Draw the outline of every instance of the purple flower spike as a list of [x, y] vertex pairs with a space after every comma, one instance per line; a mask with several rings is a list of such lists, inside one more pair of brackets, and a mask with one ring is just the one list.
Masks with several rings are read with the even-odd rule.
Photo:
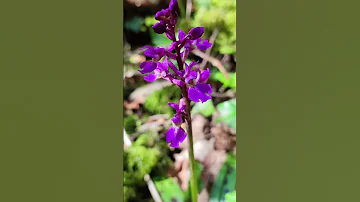
[[203, 35], [204, 31], [204, 27], [195, 27], [197, 28], [192, 28], [189, 32], [188, 34], [191, 40], [195, 40], [199, 38]]
[[176, 112], [172, 118], [173, 126], [166, 133], [166, 141], [173, 147], [177, 148], [183, 142], [187, 135], [185, 131], [179, 126], [192, 116], [189, 113], [190, 101], [197, 102], [205, 102], [211, 98], [212, 89], [211, 85], [206, 83], [210, 76], [210, 69], [201, 70], [197, 62], [194, 61], [187, 64], [187, 60], [191, 52], [196, 49], [203, 51], [213, 46], [209, 41], [201, 38], [204, 33], [204, 27], [197, 27], [190, 29], [188, 33], [178, 28], [178, 36], [175, 32], [178, 19], [180, 12], [177, 0], [171, 0], [168, 8], [160, 10], [155, 15], [155, 19], [159, 21], [151, 27], [159, 34], [165, 34], [172, 41], [167, 48], [147, 46], [143, 47], [144, 54], [148, 60], [140, 64], [140, 71], [144, 76], [144, 80], [148, 82], [153, 82], [159, 79], [164, 79], [180, 87], [183, 97], [180, 99], [179, 104], [172, 103], [168, 103]]
[[181, 143], [185, 140], [186, 136], [186, 134], [184, 130], [182, 128], [178, 127], [173, 127], [169, 129], [165, 136], [166, 136], [166, 140], [168, 143], [172, 143], [169, 145], [175, 148], [178, 148], [180, 144]]

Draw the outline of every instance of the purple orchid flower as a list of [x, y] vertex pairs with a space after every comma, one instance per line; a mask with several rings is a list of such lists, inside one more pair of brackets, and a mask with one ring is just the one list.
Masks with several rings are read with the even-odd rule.
[[172, 127], [167, 131], [166, 136], [166, 140], [168, 143], [172, 143], [169, 145], [175, 148], [178, 148], [180, 144], [181, 143], [185, 140], [186, 136], [186, 134], [184, 130], [180, 127]]

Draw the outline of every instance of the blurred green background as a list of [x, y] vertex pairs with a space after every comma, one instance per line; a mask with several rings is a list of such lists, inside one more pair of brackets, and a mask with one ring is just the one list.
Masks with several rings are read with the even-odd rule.
[[[147, 45], [167, 47], [171, 41], [164, 35], [155, 34], [151, 26], [157, 22], [153, 17], [156, 12], [168, 6], [169, 1], [159, 0], [129, 0], [124, 2], [124, 101], [124, 201], [157, 201], [157, 194], [162, 201], [189, 201], [189, 173], [188, 146], [187, 139], [176, 149], [169, 147], [165, 141], [165, 133], [171, 126], [171, 117], [174, 113], [173, 109], [166, 104], [171, 101], [178, 103], [181, 93], [177, 86], [172, 85], [165, 81], [157, 81], [153, 83], [148, 83], [144, 81], [141, 74], [137, 72], [140, 63], [146, 60], [139, 48]], [[205, 52], [195, 51], [189, 56], [189, 61], [199, 61], [200, 68], [210, 68], [212, 74], [209, 81], [213, 89], [213, 98], [205, 103], [193, 104], [192, 108], [195, 157], [197, 161], [199, 189], [199, 201], [235, 201], [236, 151], [236, 99], [235, 95], [236, 91], [236, 0], [199, 0], [189, 1], [179, 1], [180, 17], [177, 28], [187, 32], [191, 27], [202, 26], [206, 28], [203, 37], [215, 45]], [[154, 189], [157, 193], [151, 193], [148, 189]], [[146, 175], [147, 180], [143, 180]]]

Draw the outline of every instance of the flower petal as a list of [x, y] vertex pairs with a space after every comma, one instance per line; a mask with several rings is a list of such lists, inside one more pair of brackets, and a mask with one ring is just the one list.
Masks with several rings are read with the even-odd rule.
[[152, 72], [152, 71], [156, 69], [157, 66], [156, 63], [151, 62], [147, 61], [143, 62], [140, 64], [140, 68], [143, 69], [138, 71], [143, 74]]
[[188, 66], [186, 62], [185, 64], [185, 75], [183, 76], [187, 76], [187, 74], [189, 74], [193, 66], [197, 65], [199, 63], [194, 61], [190, 62], [190, 63]]
[[145, 57], [146, 56], [147, 57], [156, 58], [158, 54], [156, 53], [154, 48], [150, 48], [148, 49], [144, 52]]
[[171, 79], [171, 82], [181, 87], [185, 85], [185, 82], [182, 81], [177, 79]]
[[187, 134], [185, 132], [182, 128], [177, 128], [176, 134], [174, 140], [172, 141], [178, 141], [176, 142], [182, 143], [185, 139]]
[[179, 146], [179, 142], [175, 141], [172, 141], [170, 145], [171, 147], [178, 148]]
[[150, 46], [147, 45], [139, 49], [142, 50], [153, 48], [154, 47]]
[[188, 96], [191, 101], [196, 102], [200, 102], [201, 96], [202, 98], [202, 93], [197, 90], [196, 88], [192, 87], [191, 86], [188, 90]]
[[175, 73], [178, 75], [181, 75], [181, 73], [179, 69], [177, 69], [175, 65], [170, 61], [167, 62], [168, 65], [174, 72]]
[[169, 50], [167, 51], [171, 51], [169, 52], [173, 51], [178, 44], [178, 42], [172, 42], [167, 49]]
[[191, 68], [199, 63], [195, 61], [191, 61], [193, 62], [190, 62], [189, 67]]
[[198, 89], [199, 88], [190, 87], [188, 91], [188, 96], [191, 101], [198, 102], [205, 102], [210, 99], [211, 99], [211, 96], [206, 95], [206, 94]]
[[172, 102], [168, 102], [168, 105], [173, 108], [177, 111], [179, 111], [179, 105], [175, 103]]
[[172, 120], [174, 124], [178, 126], [182, 124], [183, 120], [182, 119], [181, 114], [175, 114], [175, 116], [170, 120]]
[[149, 74], [148, 76], [144, 76], [144, 80], [148, 82], [152, 82], [156, 80], [157, 78], [158, 77], [154, 74]]
[[210, 84], [197, 84], [196, 87], [201, 91], [204, 93], [211, 94], [212, 92], [212, 88]]
[[208, 69], [201, 71], [199, 81], [197, 82], [202, 83], [206, 83], [208, 80], [210, 76], [210, 70]]
[[178, 35], [179, 41], [182, 41], [186, 36], [186, 34], [183, 30], [179, 29], [178, 31]]
[[211, 47], [213, 45], [207, 41], [209, 40], [204, 40], [203, 43], [202, 43], [198, 41], [196, 43], [197, 48], [200, 50], [205, 50]]
[[167, 37], [172, 41], [176, 41], [175, 36], [173, 33], [167, 31], [166, 34]]
[[183, 111], [184, 110], [186, 106], [185, 102], [185, 98], [181, 98], [179, 104], [179, 111]]
[[166, 143], [167, 141], [168, 143], [174, 140], [175, 138], [175, 128], [173, 127], [169, 129], [165, 135], [166, 139]]
[[196, 78], [197, 77], [197, 73], [194, 71], [190, 71], [188, 75], [186, 75], [185, 82], [185, 83], [189, 83], [189, 81]]

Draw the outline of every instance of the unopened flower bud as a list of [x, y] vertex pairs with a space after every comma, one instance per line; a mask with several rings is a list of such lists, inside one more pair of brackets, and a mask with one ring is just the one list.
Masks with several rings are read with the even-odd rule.
[[166, 25], [161, 22], [157, 22], [159, 23], [154, 24], [152, 27], [156, 33], [161, 34], [163, 34], [166, 30]]
[[199, 38], [203, 35], [204, 31], [204, 27], [194, 27], [196, 28], [192, 28], [188, 33], [189, 36], [191, 40], [195, 40]]

